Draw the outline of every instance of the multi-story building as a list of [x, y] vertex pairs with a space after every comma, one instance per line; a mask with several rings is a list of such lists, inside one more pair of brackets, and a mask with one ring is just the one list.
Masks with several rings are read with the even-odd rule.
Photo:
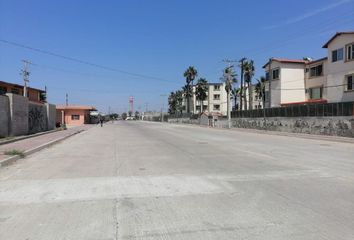
[[[22, 85], [12, 83], [1, 81], [0, 82], [0, 95], [8, 93], [11, 93], [24, 96], [24, 86]], [[40, 102], [45, 103], [46, 101], [46, 91], [30, 87], [27, 87], [27, 96], [30, 101], [35, 102]]]
[[[218, 113], [223, 115], [227, 115], [227, 93], [225, 89], [225, 84], [223, 83], [208, 83], [207, 98], [205, 101], [200, 101], [196, 99], [196, 95], [194, 93], [192, 98], [191, 96], [189, 103], [190, 105], [190, 112], [195, 113], [209, 112], [210, 113]], [[182, 104], [183, 106], [183, 112], [187, 112], [187, 100], [185, 97]], [[193, 92], [195, 93], [196, 86], [193, 86]], [[230, 110], [232, 102], [230, 99]]]
[[[328, 56], [317, 60], [313, 60], [308, 58], [300, 60], [296, 59], [271, 58], [263, 67], [265, 69], [267, 81], [265, 85], [266, 95], [265, 107], [275, 107], [296, 104], [303, 104], [317, 102], [337, 102], [354, 101], [354, 32], [338, 32], [322, 47], [328, 49]], [[269, 80], [271, 80], [271, 91], [269, 91]], [[271, 96], [271, 103], [268, 101]]]
[[[243, 98], [242, 102], [242, 106], [240, 106], [240, 95], [238, 95], [236, 101], [236, 105], [234, 102], [234, 98], [233, 101], [233, 108], [231, 109], [235, 109], [235, 105], [236, 106], [236, 110], [241, 110], [239, 109], [245, 110], [245, 102], [246, 100], [247, 110], [254, 109], [262, 109], [263, 107], [263, 103], [262, 96], [256, 92], [256, 84], [252, 84], [251, 86], [250, 84], [250, 89], [247, 87], [243, 88], [245, 89], [245, 92], [242, 94], [247, 98], [245, 99]], [[250, 92], [251, 94], [251, 99], [249, 96]]]
[[354, 32], [338, 32], [322, 47], [327, 49], [328, 59], [327, 69], [326, 76], [327, 97], [328, 102], [339, 102], [354, 101]]
[[[298, 60], [278, 58], [271, 58], [263, 67], [266, 72], [265, 95], [265, 107], [278, 107], [278, 106], [302, 102], [305, 102], [305, 66], [308, 62], [305, 60]], [[269, 91], [269, 81], [271, 81], [271, 91]], [[269, 99], [272, 99], [270, 104]]]

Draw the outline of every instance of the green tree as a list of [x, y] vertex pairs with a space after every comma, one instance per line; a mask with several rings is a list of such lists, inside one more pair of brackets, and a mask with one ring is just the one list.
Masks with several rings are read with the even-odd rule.
[[168, 98], [168, 102], [169, 108], [168, 110], [169, 114], [175, 114], [182, 113], [183, 94], [183, 91], [179, 90], [178, 91], [172, 92], [170, 94]]
[[[244, 80], [247, 85], [248, 92], [248, 96], [249, 108], [251, 111], [252, 107], [252, 91], [251, 87], [252, 79], [254, 75], [255, 69], [253, 60], [249, 60], [244, 63]], [[247, 110], [247, 97], [245, 92], [244, 96], [245, 110]]]
[[230, 111], [229, 113], [230, 107], [230, 96], [233, 86], [233, 84], [237, 82], [236, 76], [237, 76], [233, 68], [233, 66], [228, 66], [230, 67], [226, 67], [223, 72], [223, 77], [222, 75], [221, 79], [225, 84], [225, 89], [227, 93], [227, 113], [229, 119], [230, 117]]
[[206, 79], [204, 78], [200, 78], [197, 83], [196, 86], [196, 90], [195, 92], [196, 96], [196, 100], [199, 101], [201, 109], [200, 112], [202, 112], [204, 111], [203, 106], [203, 101], [205, 101], [207, 99], [208, 83]]
[[170, 114], [176, 114], [177, 110], [177, 103], [176, 99], [175, 92], [171, 92], [168, 98], [168, 103], [169, 107], [168, 112]]
[[238, 66], [240, 67], [241, 73], [240, 91], [240, 103], [239, 105], [241, 111], [242, 109], [243, 103], [244, 89], [245, 91], [244, 84], [244, 64], [246, 60], [246, 58], [243, 58], [239, 60], [239, 64]]
[[182, 90], [178, 90], [175, 92], [176, 106], [176, 112], [182, 114], [183, 106], [183, 92]]
[[264, 109], [265, 103], [265, 86], [266, 78], [263, 76], [258, 79], [256, 84], [255, 86], [256, 98], [257, 98], [259, 102], [259, 107], [260, 105], [260, 101], [262, 101], [262, 105]]
[[233, 88], [231, 92], [232, 97], [234, 100], [234, 110], [238, 110], [238, 108], [237, 99], [238, 99], [240, 95], [241, 87], [239, 88]]
[[139, 119], [140, 115], [139, 111], [136, 111], [135, 114], [135, 119]]
[[128, 113], [123, 112], [125, 113], [121, 113], [123, 114], [121, 115], [123, 120], [124, 120], [128, 117], [127, 114]]
[[[193, 95], [193, 82], [197, 76], [198, 74], [197, 70], [192, 66], [189, 66], [185, 71], [183, 75], [186, 79], [186, 84], [185, 86], [187, 91], [184, 92], [188, 93], [188, 95], [186, 95], [187, 105], [187, 113], [190, 113], [190, 97], [194, 96]], [[189, 94], [189, 91], [190, 91], [189, 88], [191, 88], [191, 94]]]
[[182, 87], [182, 89], [184, 96], [186, 100], [186, 105], [187, 113], [190, 113], [189, 105], [189, 101], [192, 96], [192, 86], [187, 84], [186, 85]]

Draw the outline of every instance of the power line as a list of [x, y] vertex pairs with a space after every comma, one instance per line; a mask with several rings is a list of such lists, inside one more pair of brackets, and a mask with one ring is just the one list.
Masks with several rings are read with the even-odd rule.
[[9, 41], [4, 39], [0, 39], [0, 42], [10, 45], [11, 45], [19, 47], [33, 51], [63, 59], [74, 62], [94, 67], [99, 68], [110, 71], [117, 72], [128, 75], [147, 79], [151, 79], [163, 81], [169, 81], [167, 80], [162, 78], [136, 73], [131, 72], [113, 68], [109, 67], [83, 60], [59, 54], [45, 50], [37, 48], [36, 48], [22, 44], [11, 41]]
[[[54, 67], [46, 65], [39, 64], [37, 63], [33, 63], [33, 62], [30, 64], [36, 67], [52, 70], [60, 72], [68, 73], [78, 75], [88, 76], [91, 77], [100, 78], [100, 80], [105, 80], [102, 78], [111, 79], [117, 80], [118, 79], [112, 76], [113, 77], [111, 77], [103, 75], [87, 73], [79, 72], [65, 69], [61, 68]], [[174, 83], [174, 81], [171, 81], [165, 80], [162, 82]], [[156, 80], [159, 81], [163, 81], [161, 80]]]

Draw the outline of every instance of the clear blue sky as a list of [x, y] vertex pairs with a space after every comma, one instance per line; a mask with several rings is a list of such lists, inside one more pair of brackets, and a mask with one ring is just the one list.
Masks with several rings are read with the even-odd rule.
[[74, 62], [0, 42], [0, 80], [18, 83], [22, 83], [19, 73], [22, 66], [21, 59], [27, 59], [36, 64], [30, 67], [30, 86], [40, 88], [48, 87], [49, 101], [57, 104], [65, 102], [65, 93], [69, 93], [69, 103], [76, 104], [96, 105], [102, 112], [107, 112], [110, 105], [112, 111], [121, 112], [128, 110], [128, 97], [134, 95], [136, 110], [144, 111], [147, 102], [149, 110], [159, 110], [164, 102], [166, 107], [167, 95], [170, 91], [179, 89], [185, 83], [183, 72], [189, 65], [196, 66], [200, 77], [205, 77], [210, 82], [218, 82], [224, 65], [223, 58], [238, 59], [245, 57], [255, 60], [256, 66], [256, 79], [263, 73], [261, 66], [271, 57], [301, 58], [307, 56], [318, 58], [325, 56], [327, 52], [320, 47], [337, 31], [354, 30], [354, 0], [307, 0], [287, 1], [279, 0], [261, 1], [251, 0], [247, 1], [225, 0], [214, 1], [200, 0], [140, 0], [118, 1], [68, 0], [55, 1], [35, 0], [0, 0], [0, 39], [14, 42], [66, 56], [128, 72], [155, 77], [159, 80], [110, 71]]

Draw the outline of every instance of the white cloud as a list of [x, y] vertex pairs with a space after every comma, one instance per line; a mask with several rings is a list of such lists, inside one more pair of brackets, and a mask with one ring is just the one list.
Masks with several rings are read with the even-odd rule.
[[296, 23], [314, 16], [324, 12], [328, 11], [341, 5], [346, 4], [353, 1], [354, 0], [339, 0], [341, 1], [336, 1], [336, 2], [323, 7], [301, 15], [297, 16], [286, 21], [282, 23], [274, 25], [272, 25], [264, 27], [264, 30], [268, 30], [273, 29], [291, 24]]

